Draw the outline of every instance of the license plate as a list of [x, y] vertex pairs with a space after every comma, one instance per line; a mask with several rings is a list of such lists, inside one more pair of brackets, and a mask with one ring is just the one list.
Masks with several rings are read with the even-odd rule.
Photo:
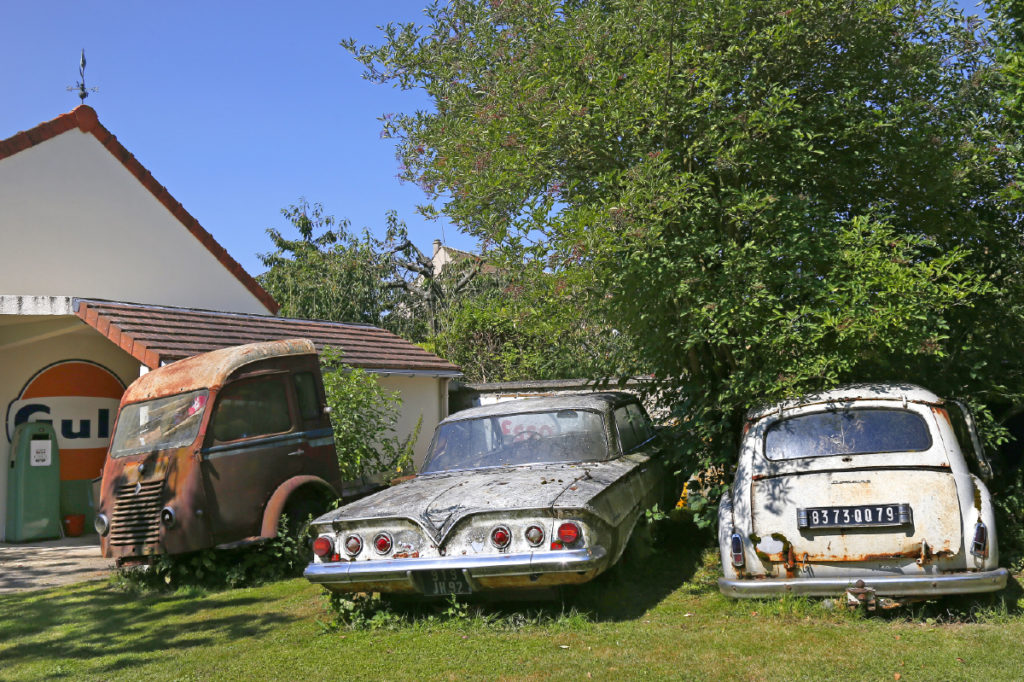
[[442, 596], [456, 594], [468, 594], [472, 592], [468, 580], [461, 570], [430, 570], [417, 572], [416, 577], [419, 588], [426, 596]]
[[839, 506], [804, 508], [797, 509], [798, 527], [802, 529], [820, 529], [874, 527], [893, 527], [911, 524], [913, 521], [912, 510], [909, 504], [877, 504], [873, 505]]

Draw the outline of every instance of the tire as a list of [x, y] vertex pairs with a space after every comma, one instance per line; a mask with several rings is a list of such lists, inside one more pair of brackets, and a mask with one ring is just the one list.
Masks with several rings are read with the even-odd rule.
[[319, 516], [328, 510], [328, 504], [319, 496], [301, 493], [289, 499], [284, 508], [284, 513], [287, 517], [287, 524], [286, 529], [288, 534], [294, 537], [306, 537], [309, 533], [309, 525], [311, 520]]

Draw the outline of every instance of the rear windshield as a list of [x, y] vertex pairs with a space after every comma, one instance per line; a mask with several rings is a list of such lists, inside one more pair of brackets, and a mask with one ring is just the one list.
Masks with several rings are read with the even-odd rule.
[[439, 426], [422, 469], [422, 473], [528, 464], [606, 460], [609, 454], [603, 417], [595, 412], [568, 409], [542, 412], [512, 414], [454, 421]]
[[208, 399], [208, 391], [204, 389], [128, 405], [121, 410], [110, 448], [110, 456], [116, 458], [138, 453], [175, 448], [189, 445], [196, 439]]
[[927, 423], [916, 413], [900, 409], [847, 409], [798, 416], [777, 422], [768, 429], [765, 439], [765, 454], [769, 460], [787, 460], [814, 457], [876, 453], [924, 451], [931, 447], [932, 442]]

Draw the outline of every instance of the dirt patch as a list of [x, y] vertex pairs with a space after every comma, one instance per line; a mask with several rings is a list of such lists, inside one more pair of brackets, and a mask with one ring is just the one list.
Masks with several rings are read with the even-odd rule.
[[0, 593], [7, 593], [34, 590], [93, 580], [105, 579], [114, 569], [114, 560], [100, 557], [99, 540], [95, 535], [85, 537], [19, 544], [11, 543], [0, 543]]

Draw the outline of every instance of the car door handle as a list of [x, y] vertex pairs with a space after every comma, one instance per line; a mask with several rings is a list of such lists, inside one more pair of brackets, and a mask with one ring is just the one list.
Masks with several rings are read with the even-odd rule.
[[287, 452], [287, 456], [299, 456], [304, 454], [304, 450], [300, 448], [298, 450], [288, 453]]

